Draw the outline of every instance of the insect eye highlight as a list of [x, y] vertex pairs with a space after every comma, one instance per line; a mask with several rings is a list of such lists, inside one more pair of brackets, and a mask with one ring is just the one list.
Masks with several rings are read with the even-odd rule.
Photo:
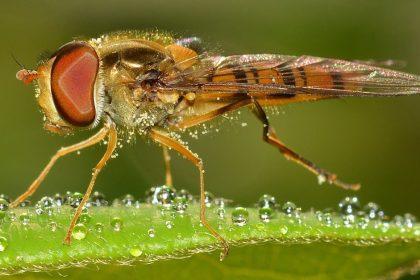
[[82, 42], [73, 42], [62, 47], [57, 53], [51, 71], [51, 89], [54, 102], [58, 111], [64, 120], [75, 126], [88, 126], [95, 120], [94, 87], [99, 67], [99, 59], [94, 49], [86, 43]]

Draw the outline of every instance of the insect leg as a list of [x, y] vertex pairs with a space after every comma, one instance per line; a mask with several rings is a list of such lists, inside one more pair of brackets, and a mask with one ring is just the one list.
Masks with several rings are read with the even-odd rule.
[[155, 128], [152, 128], [149, 133], [149, 136], [156, 142], [166, 147], [174, 149], [190, 161], [198, 168], [200, 179], [200, 221], [205, 227], [214, 237], [218, 239], [224, 249], [221, 255], [221, 260], [227, 255], [229, 250], [229, 246], [226, 240], [219, 234], [216, 231], [208, 222], [206, 218], [205, 194], [204, 175], [204, 169], [202, 160], [195, 154], [188, 149], [188, 148], [178, 141], [168, 136], [163, 132]]
[[262, 121], [264, 125], [263, 132], [263, 139], [268, 143], [278, 148], [282, 154], [287, 158], [285, 159], [291, 160], [301, 165], [316, 175], [317, 175], [320, 182], [326, 181], [331, 184], [333, 184], [344, 189], [358, 190], [360, 188], [360, 184], [349, 184], [342, 182], [338, 180], [336, 175], [320, 168], [310, 161], [304, 158], [286, 146], [277, 136], [274, 130], [270, 125], [267, 117], [264, 110], [258, 102], [259, 101], [254, 100], [255, 109], [254, 112], [257, 117]]
[[71, 235], [74, 228], [82, 211], [84, 206], [89, 198], [94, 186], [97, 177], [100, 172], [110, 158], [114, 151], [116, 147], [117, 143], [117, 132], [114, 124], [110, 124], [108, 134], [108, 141], [107, 148], [102, 158], [97, 164], [93, 170], [91, 179], [86, 191], [73, 217], [64, 240], [64, 244], [70, 244], [71, 240]]
[[66, 155], [71, 153], [88, 147], [98, 143], [105, 138], [108, 133], [109, 129], [108, 127], [104, 127], [91, 137], [83, 141], [70, 146], [59, 149], [50, 160], [48, 164], [45, 167], [37, 178], [33, 182], [26, 191], [10, 204], [10, 207], [15, 207], [17, 206], [35, 192], [47, 175], [58, 159]]
[[165, 167], [165, 185], [172, 188], [173, 187], [173, 183], [171, 171], [170, 162], [171, 159], [168, 148], [165, 146], [163, 146], [163, 156]]

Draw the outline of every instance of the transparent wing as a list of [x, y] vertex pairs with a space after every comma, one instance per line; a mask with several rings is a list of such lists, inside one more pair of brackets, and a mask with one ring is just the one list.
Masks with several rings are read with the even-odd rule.
[[165, 78], [165, 85], [160, 90], [165, 91], [179, 90], [207, 94], [211, 96], [228, 95], [239, 97], [244, 95], [261, 97], [266, 96], [277, 96], [281, 98], [287, 96], [300, 94], [311, 95], [325, 95], [333, 97], [346, 96], [390, 96], [415, 94], [420, 93], [420, 77], [405, 73], [373, 66], [363, 63], [307, 56], [300, 57], [277, 55], [240, 55], [227, 57], [217, 56], [200, 59], [197, 65], [184, 71]]

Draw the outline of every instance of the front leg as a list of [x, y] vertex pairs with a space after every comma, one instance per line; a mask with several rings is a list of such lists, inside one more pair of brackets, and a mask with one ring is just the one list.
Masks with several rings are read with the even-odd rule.
[[64, 240], [64, 244], [70, 244], [71, 240], [71, 236], [74, 228], [82, 212], [83, 208], [87, 202], [93, 189], [96, 179], [98, 175], [107, 162], [111, 157], [117, 145], [117, 132], [114, 124], [110, 122], [108, 129], [108, 141], [107, 148], [102, 158], [97, 164], [93, 170], [92, 176], [90, 182], [84, 195], [73, 217]]
[[40, 174], [33, 182], [23, 194], [21, 195], [14, 201], [10, 205], [12, 208], [17, 206], [24, 201], [37, 190], [40, 185], [54, 165], [58, 159], [66, 155], [71, 153], [88, 147], [96, 144], [102, 140], [108, 135], [110, 128], [107, 124], [93, 136], [83, 141], [70, 146], [59, 149], [50, 160], [48, 164], [44, 168]]
[[170, 148], [175, 150], [183, 156], [194, 164], [197, 168], [199, 172], [200, 180], [200, 221], [213, 236], [218, 239], [224, 249], [221, 255], [221, 260], [227, 255], [229, 250], [229, 246], [227, 242], [208, 222], [206, 218], [205, 192], [204, 177], [204, 169], [202, 160], [195, 154], [180, 142], [168, 136], [163, 132], [157, 128], [152, 128], [149, 133], [151, 139], [165, 147]]

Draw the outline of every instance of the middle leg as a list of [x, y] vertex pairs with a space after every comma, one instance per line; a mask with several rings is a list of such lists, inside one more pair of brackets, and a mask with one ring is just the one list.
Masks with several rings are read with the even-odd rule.
[[149, 133], [149, 136], [156, 142], [162, 145], [175, 150], [182, 155], [196, 166], [199, 172], [200, 180], [200, 221], [204, 226], [214, 237], [218, 239], [221, 244], [223, 248], [223, 252], [221, 254], [221, 260], [227, 255], [229, 250], [229, 246], [227, 242], [208, 222], [206, 216], [205, 194], [204, 175], [204, 169], [202, 160], [195, 154], [188, 149], [188, 148], [178, 141], [168, 136], [163, 132], [156, 128], [152, 128]]
[[173, 187], [173, 181], [172, 176], [170, 163], [171, 159], [168, 148], [165, 146], [162, 147], [163, 151], [163, 156], [165, 168], [165, 185], [171, 188]]

